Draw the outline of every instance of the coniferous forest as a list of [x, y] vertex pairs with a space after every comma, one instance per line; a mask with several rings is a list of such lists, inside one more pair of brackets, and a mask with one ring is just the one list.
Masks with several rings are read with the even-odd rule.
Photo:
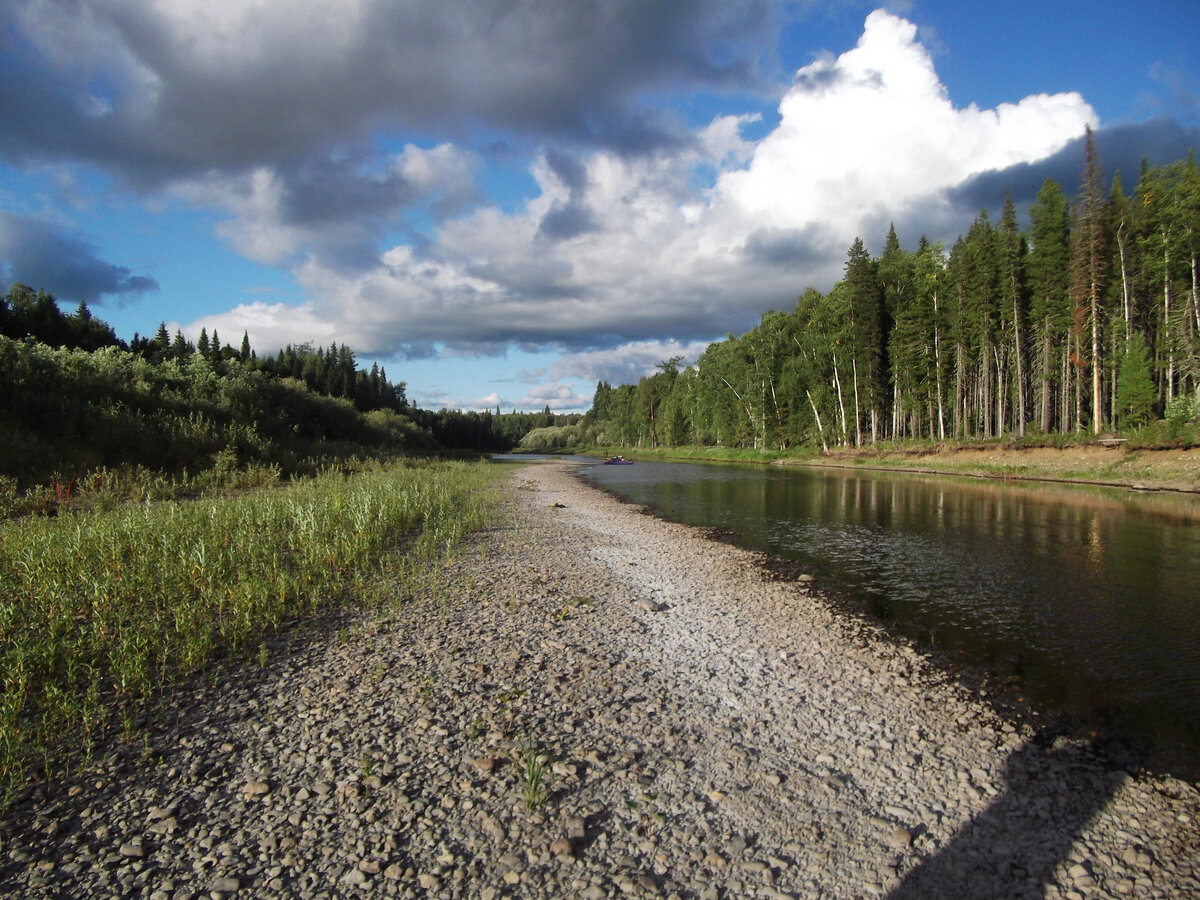
[[576, 423], [581, 416], [515, 412], [508, 414], [419, 409], [408, 402], [405, 383], [393, 383], [381, 367], [361, 370], [349, 345], [290, 347], [260, 358], [244, 333], [237, 348], [203, 329], [195, 343], [161, 325], [152, 338], [136, 335], [126, 344], [81, 301], [72, 315], [64, 315], [52, 294], [16, 283], [0, 299], [0, 496], [0, 507], [14, 511], [36, 509], [40, 497], [51, 510], [62, 500], [44, 487], [56, 482], [58, 493], [100, 486], [132, 496], [171, 497], [203, 490], [251, 486], [366, 460], [440, 453], [444, 450], [490, 452], [512, 450], [530, 430]]
[[1116, 174], [1108, 187], [1089, 130], [1079, 187], [1071, 198], [1055, 180], [1045, 180], [1022, 228], [1010, 198], [995, 219], [984, 209], [949, 249], [921, 238], [915, 251], [904, 250], [893, 226], [887, 235], [882, 256], [871, 256], [860, 237], [848, 249], [843, 278], [826, 294], [808, 288], [791, 312], [769, 311], [752, 331], [711, 344], [692, 367], [673, 357], [636, 384], [598, 383], [588, 420], [598, 443], [632, 447], [719, 446], [763, 449], [860, 447], [884, 441], [1017, 439], [1159, 428], [1156, 440], [1176, 445], [1194, 442], [1200, 402], [1200, 177], [1194, 156], [1160, 167], [1143, 166], [1131, 195]]

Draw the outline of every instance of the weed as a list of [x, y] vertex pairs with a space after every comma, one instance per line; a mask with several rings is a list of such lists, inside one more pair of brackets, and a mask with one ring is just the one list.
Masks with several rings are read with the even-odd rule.
[[419, 680], [419, 692], [421, 697], [425, 700], [429, 700], [437, 683], [437, 677], [435, 673], [424, 673]]
[[514, 760], [522, 772], [522, 793], [526, 808], [531, 811], [539, 807], [549, 800], [549, 794], [544, 782], [545, 775], [550, 765], [550, 757], [535, 746], [532, 736], [528, 736]]

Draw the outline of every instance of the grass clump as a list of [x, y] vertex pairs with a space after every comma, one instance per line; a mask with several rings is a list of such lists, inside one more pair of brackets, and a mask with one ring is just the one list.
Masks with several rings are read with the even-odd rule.
[[515, 761], [521, 770], [521, 783], [523, 800], [527, 810], [531, 811], [546, 803], [549, 798], [549, 792], [545, 784], [545, 777], [550, 765], [550, 756], [539, 749], [530, 735], [521, 746]]
[[483, 527], [491, 514], [488, 487], [501, 473], [485, 464], [430, 462], [382, 467], [348, 476], [332, 471], [295, 484], [232, 497], [165, 503], [147, 503], [47, 517], [31, 517], [0, 524], [0, 797], [4, 798], [61, 750], [90, 747], [118, 722], [129, 724], [163, 686], [196, 673], [218, 658], [257, 658], [265, 665], [263, 637], [287, 622], [318, 616], [350, 603], [378, 602], [405, 591], [396, 581], [421, 568], [413, 563], [440, 557], [469, 532]]

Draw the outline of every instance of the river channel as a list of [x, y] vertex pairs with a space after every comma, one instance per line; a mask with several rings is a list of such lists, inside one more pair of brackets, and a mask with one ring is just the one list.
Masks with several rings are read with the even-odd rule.
[[917, 643], [938, 648], [1009, 681], [1036, 709], [1065, 711], [1087, 727], [1116, 733], [1147, 753], [1147, 759], [1188, 778], [1200, 775], [1200, 523], [1196, 498], [1149, 496], [1108, 488], [983, 481], [844, 469], [640, 462], [630, 466], [585, 465], [581, 474], [600, 487], [673, 520], [732, 531], [740, 544], [800, 563], [826, 589], [862, 607]]

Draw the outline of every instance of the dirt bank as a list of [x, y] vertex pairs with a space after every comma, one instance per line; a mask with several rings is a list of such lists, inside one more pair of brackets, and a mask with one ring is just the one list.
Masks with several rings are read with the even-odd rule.
[[1200, 494], [1200, 449], [1180, 450], [1125, 450], [1119, 447], [1089, 445], [1080, 447], [1015, 449], [998, 447], [868, 451], [835, 451], [820, 459], [804, 464], [886, 468], [934, 474], [947, 474], [1002, 479], [1023, 479], [1089, 483], [1144, 489]]

